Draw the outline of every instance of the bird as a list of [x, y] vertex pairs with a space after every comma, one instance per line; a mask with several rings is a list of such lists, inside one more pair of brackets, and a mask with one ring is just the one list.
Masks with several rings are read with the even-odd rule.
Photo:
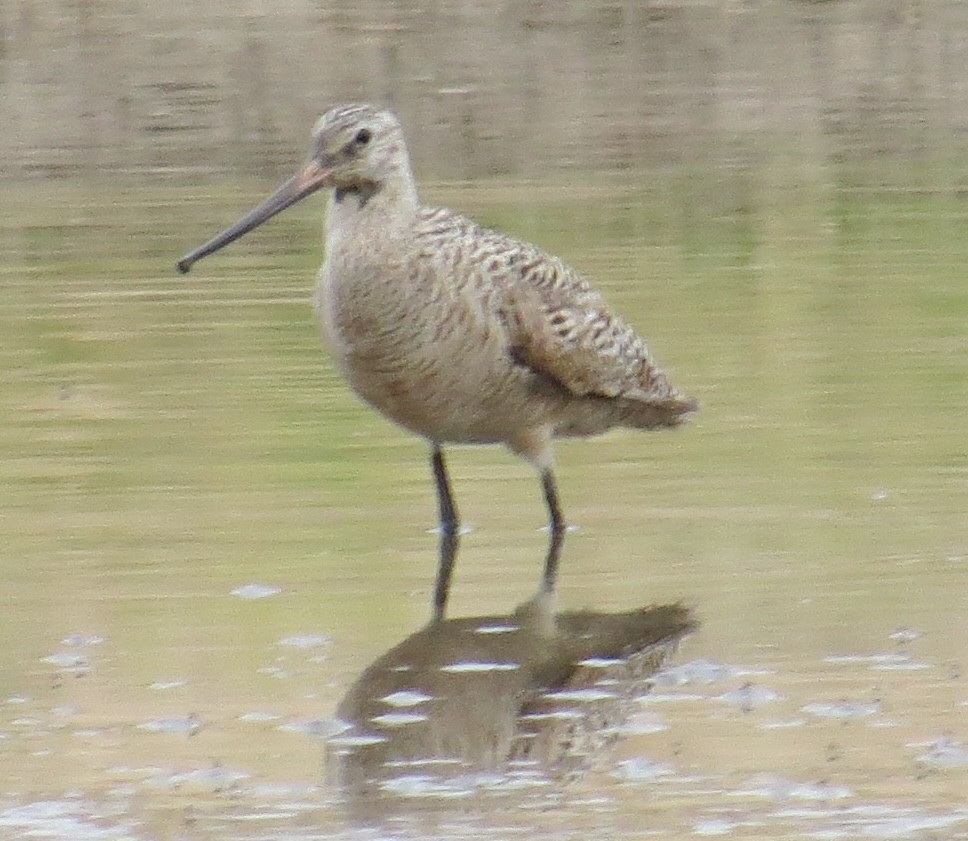
[[332, 106], [314, 124], [310, 157], [294, 175], [237, 222], [177, 261], [181, 272], [318, 190], [328, 190], [323, 259], [313, 302], [324, 340], [336, 365], [356, 393], [385, 417], [427, 441], [439, 515], [439, 550], [431, 618], [443, 620], [460, 536], [460, 521], [443, 448], [453, 444], [502, 444], [537, 470], [549, 520], [549, 537], [539, 592], [553, 596], [566, 527], [554, 473], [553, 443], [556, 438], [594, 436], [615, 427], [657, 429], [677, 427], [699, 408], [695, 399], [674, 387], [658, 365], [645, 341], [615, 312], [582, 274], [541, 248], [479, 224], [455, 211], [421, 203], [401, 123], [393, 111], [367, 102]]

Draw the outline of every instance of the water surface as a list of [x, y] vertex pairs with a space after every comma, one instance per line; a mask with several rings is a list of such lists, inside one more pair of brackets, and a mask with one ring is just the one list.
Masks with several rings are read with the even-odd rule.
[[[577, 838], [602, 829], [631, 836], [968, 836], [968, 695], [963, 674], [968, 625], [968, 460], [964, 432], [968, 392], [965, 207], [943, 179], [899, 180], [894, 170], [858, 185], [780, 164], [757, 169], [748, 201], [735, 203], [719, 182], [675, 172], [561, 181], [430, 184], [423, 193], [559, 253], [586, 273], [645, 335], [676, 381], [700, 398], [704, 408], [692, 426], [668, 435], [621, 432], [557, 447], [563, 505], [576, 530], [567, 536], [560, 580], [561, 605], [615, 611], [683, 599], [703, 624], [679, 652], [680, 670], [656, 686], [608, 769], [524, 809], [487, 816], [430, 810], [413, 819], [428, 834], [499, 837], [521, 830]], [[0, 825], [14, 837], [37, 830], [56, 838], [315, 838], [350, 833], [323, 770], [321, 737], [338, 700], [364, 666], [426, 621], [435, 563], [434, 505], [424, 446], [362, 406], [338, 378], [319, 343], [309, 302], [317, 262], [319, 202], [310, 202], [204, 263], [187, 280], [174, 273], [173, 259], [235, 217], [270, 185], [261, 183], [157, 184], [121, 179], [7, 185], [2, 214], [0, 345], [3, 537], [0, 672]], [[450, 603], [453, 615], [507, 613], [537, 585], [546, 538], [538, 483], [527, 466], [495, 447], [452, 451], [453, 481], [467, 523]]]

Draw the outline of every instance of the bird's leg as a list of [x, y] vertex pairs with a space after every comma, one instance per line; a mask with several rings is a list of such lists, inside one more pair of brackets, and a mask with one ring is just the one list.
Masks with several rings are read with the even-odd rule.
[[438, 499], [440, 536], [439, 549], [439, 561], [433, 602], [434, 620], [438, 621], [443, 619], [449, 592], [450, 582], [459, 541], [459, 520], [448, 477], [443, 452], [439, 446], [434, 445], [432, 449], [431, 464]]
[[550, 536], [542, 583], [542, 592], [549, 594], [554, 592], [556, 581], [558, 565], [566, 529], [566, 524], [559, 503], [557, 489], [553, 473], [550, 468], [545, 468], [541, 474], [541, 478], [544, 495], [550, 518], [549, 523]]

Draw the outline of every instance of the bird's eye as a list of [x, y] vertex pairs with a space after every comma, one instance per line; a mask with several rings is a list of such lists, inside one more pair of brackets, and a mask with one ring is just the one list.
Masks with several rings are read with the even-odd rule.
[[371, 139], [371, 133], [369, 129], [365, 128], [361, 128], [355, 135], [354, 142], [359, 146], [364, 146], [368, 144]]

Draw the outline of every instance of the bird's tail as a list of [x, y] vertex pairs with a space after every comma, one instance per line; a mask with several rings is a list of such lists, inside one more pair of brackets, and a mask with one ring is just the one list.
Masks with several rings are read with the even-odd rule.
[[632, 398], [619, 398], [616, 402], [618, 403], [619, 425], [644, 429], [671, 428], [679, 426], [689, 420], [699, 407], [696, 400], [680, 392], [674, 391], [668, 395], [660, 397], [652, 397], [643, 400]]

